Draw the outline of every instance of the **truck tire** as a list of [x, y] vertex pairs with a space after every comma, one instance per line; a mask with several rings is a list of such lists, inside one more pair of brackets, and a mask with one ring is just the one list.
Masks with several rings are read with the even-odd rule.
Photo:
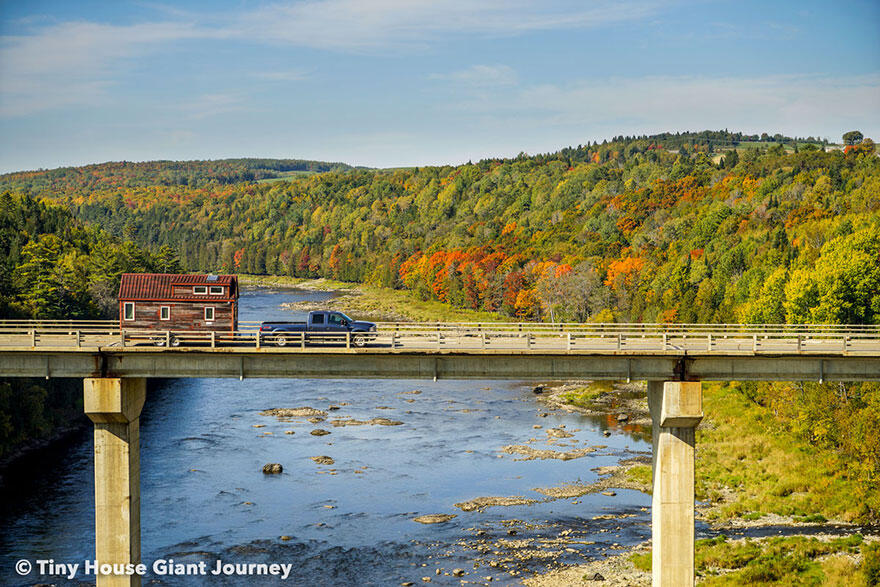
[[275, 341], [276, 346], [280, 347], [284, 347], [288, 344], [288, 339], [287, 335], [281, 333], [277, 335], [276, 334]]
[[352, 343], [357, 347], [361, 348], [365, 346], [367, 341], [365, 335], [357, 333], [352, 336]]
[[178, 347], [182, 344], [181, 343], [180, 339], [176, 336], [171, 334], [170, 339], [170, 346], [173, 347]]

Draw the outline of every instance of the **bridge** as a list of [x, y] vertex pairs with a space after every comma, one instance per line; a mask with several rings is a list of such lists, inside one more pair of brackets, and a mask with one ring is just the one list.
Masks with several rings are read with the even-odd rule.
[[[146, 397], [146, 377], [321, 378], [394, 378], [556, 380], [564, 379], [647, 380], [649, 405], [653, 422], [653, 499], [652, 503], [653, 585], [666, 587], [694, 584], [694, 464], [695, 430], [703, 416], [701, 388], [702, 380], [880, 381], [880, 327], [853, 325], [721, 325], [489, 323], [379, 323], [374, 337], [363, 346], [347, 332], [312, 340], [290, 332], [284, 339], [259, 331], [257, 323], [242, 323], [240, 331], [224, 333], [120, 330], [116, 321], [0, 321], [0, 377], [72, 377], [84, 379], [84, 408], [95, 428], [96, 557], [100, 564], [140, 563], [139, 416]], [[140, 575], [99, 574], [98, 585], [140, 585]]]

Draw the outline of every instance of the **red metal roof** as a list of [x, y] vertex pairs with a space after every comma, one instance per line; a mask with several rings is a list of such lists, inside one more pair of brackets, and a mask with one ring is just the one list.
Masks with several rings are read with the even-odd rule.
[[[219, 275], [215, 276], [197, 275], [134, 273], [127, 273], [122, 275], [118, 299], [123, 300], [189, 300], [220, 299], [226, 300], [237, 297], [237, 277], [233, 275]], [[221, 285], [229, 288], [223, 296], [208, 296], [202, 295], [194, 296], [191, 291], [185, 296], [173, 295], [172, 285]]]

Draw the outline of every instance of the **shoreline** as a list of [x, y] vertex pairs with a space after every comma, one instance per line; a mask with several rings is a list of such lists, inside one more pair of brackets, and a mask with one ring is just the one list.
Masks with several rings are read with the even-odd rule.
[[88, 429], [92, 422], [82, 413], [67, 425], [57, 428], [47, 435], [39, 438], [28, 440], [16, 446], [11, 452], [0, 459], [0, 491], [5, 491], [7, 475], [10, 471], [25, 465], [27, 459], [47, 450], [51, 450], [65, 440]]

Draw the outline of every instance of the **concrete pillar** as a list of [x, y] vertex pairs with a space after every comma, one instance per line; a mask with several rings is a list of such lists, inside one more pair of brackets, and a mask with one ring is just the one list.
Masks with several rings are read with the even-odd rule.
[[[109, 564], [140, 564], [140, 489], [139, 466], [139, 416], [146, 397], [146, 380], [142, 378], [125, 379], [113, 378], [86, 378], [84, 382], [84, 410], [94, 424], [95, 512], [96, 525], [95, 552], [98, 565]], [[140, 575], [99, 575], [97, 577], [97, 587], [141, 586]]]
[[653, 449], [652, 470], [653, 487], [652, 504], [652, 586], [657, 587], [675, 587], [694, 585], [694, 465], [695, 429], [702, 418], [701, 382], [662, 382], [648, 381], [648, 400], [652, 418]]

